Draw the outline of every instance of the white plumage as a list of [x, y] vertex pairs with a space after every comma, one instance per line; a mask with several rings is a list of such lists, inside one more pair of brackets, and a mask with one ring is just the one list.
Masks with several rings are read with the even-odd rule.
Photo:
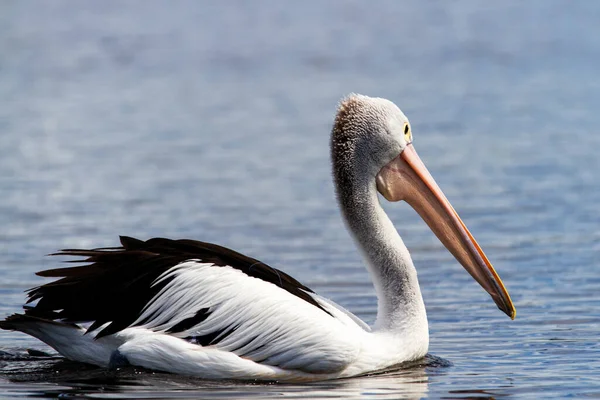
[[[231, 267], [220, 267], [190, 259], [170, 269], [156, 280], [155, 284], [167, 278], [173, 278], [150, 302], [132, 326], [112, 335], [95, 339], [95, 335], [105, 326], [86, 333], [86, 329], [58, 323], [31, 322], [23, 331], [44, 341], [70, 359], [94, 364], [103, 367], [109, 367], [115, 352], [132, 364], [152, 369], [199, 376], [210, 379], [316, 380], [358, 375], [401, 362], [420, 358], [426, 354], [428, 341], [426, 330], [418, 340], [422, 345], [410, 354], [405, 352], [411, 345], [402, 346], [402, 339], [388, 332], [371, 333], [368, 326], [339, 306], [315, 294], [311, 294], [326, 312], [268, 282], [251, 277]], [[177, 333], [168, 333], [169, 328], [193, 316], [196, 309], [211, 309], [211, 315], [199, 324]], [[236, 328], [215, 345], [199, 346], [187, 338], [217, 331], [226, 331], [232, 327]]]

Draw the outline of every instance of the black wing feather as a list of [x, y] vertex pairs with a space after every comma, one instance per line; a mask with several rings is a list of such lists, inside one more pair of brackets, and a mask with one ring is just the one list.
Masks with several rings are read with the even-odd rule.
[[[59, 320], [69, 323], [93, 322], [88, 331], [94, 330], [105, 324], [110, 323], [97, 334], [97, 338], [115, 333], [133, 324], [146, 306], [173, 278], [167, 278], [152, 286], [156, 279], [176, 265], [191, 259], [195, 259], [218, 266], [229, 266], [239, 270], [250, 276], [269, 282], [327, 312], [311, 295], [312, 291], [290, 276], [255, 259], [218, 245], [198, 241], [155, 238], [146, 241], [124, 236], [120, 236], [122, 247], [102, 248], [89, 250], [67, 249], [54, 254], [85, 257], [82, 261], [90, 264], [82, 266], [52, 269], [38, 272], [38, 276], [61, 278], [30, 290], [28, 303], [39, 300], [35, 306], [26, 306], [25, 315], [52, 320]], [[209, 310], [201, 310], [189, 323], [206, 318]], [[181, 326], [174, 326], [169, 330], [178, 331]]]

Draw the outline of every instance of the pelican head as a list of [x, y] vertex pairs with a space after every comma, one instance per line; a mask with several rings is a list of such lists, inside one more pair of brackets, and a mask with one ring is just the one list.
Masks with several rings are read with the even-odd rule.
[[[338, 197], [344, 197], [342, 186], [349, 183], [355, 184], [361, 180], [354, 171], [361, 170], [365, 185], [376, 185], [378, 192], [391, 202], [403, 200], [413, 207], [442, 243], [475, 280], [489, 293], [499, 309], [514, 320], [516, 311], [508, 293], [496, 271], [478, 244], [418, 156], [414, 147], [410, 122], [401, 110], [389, 100], [352, 94], [341, 102], [334, 125], [331, 144], [334, 175], [339, 182]], [[356, 168], [344, 168], [352, 163]]]

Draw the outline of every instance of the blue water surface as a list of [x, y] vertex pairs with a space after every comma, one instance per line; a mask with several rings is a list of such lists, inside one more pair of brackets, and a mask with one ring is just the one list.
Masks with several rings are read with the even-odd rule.
[[[370, 280], [338, 214], [330, 174], [328, 140], [337, 101], [352, 91], [395, 101], [411, 120], [417, 151], [506, 282], [517, 308], [517, 320], [510, 321], [447, 252], [407, 204], [384, 205], [414, 257], [428, 311], [431, 335], [430, 356], [421, 362], [387, 374], [308, 385], [266, 385], [213, 382], [136, 370], [111, 373], [58, 359], [48, 347], [20, 333], [0, 331], [0, 397], [179, 398], [261, 398], [268, 397], [375, 398], [600, 397], [600, 265], [600, 139], [597, 110], [600, 105], [600, 2], [544, 0], [492, 2], [474, 1], [231, 1], [223, 2], [179, 1], [7, 1], [0, 3], [0, 318], [20, 310], [26, 289], [45, 282], [33, 272], [58, 266], [58, 260], [43, 256], [60, 248], [115, 246], [118, 233], [139, 237], [195, 238], [228, 246], [283, 270], [372, 323], [376, 313], [376, 301]], [[32, 357], [24, 349], [48, 351], [53, 357]]]

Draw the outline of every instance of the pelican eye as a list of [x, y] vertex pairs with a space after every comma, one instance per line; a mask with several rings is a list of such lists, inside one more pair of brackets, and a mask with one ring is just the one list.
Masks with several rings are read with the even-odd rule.
[[412, 140], [412, 136], [409, 124], [407, 123], [405, 123], [404, 128], [404, 136], [407, 143], [410, 143]]

